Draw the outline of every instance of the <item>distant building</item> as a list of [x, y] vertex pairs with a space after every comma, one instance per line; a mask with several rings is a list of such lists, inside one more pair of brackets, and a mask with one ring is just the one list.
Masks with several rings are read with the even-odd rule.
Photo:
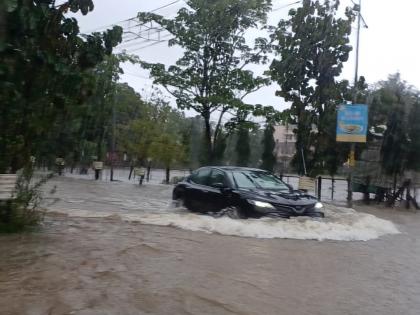
[[297, 127], [294, 125], [287, 124], [285, 125], [278, 125], [274, 127], [275, 131], [273, 136], [276, 144], [275, 151], [276, 156], [280, 171], [287, 171], [291, 168], [289, 166], [291, 160], [296, 152], [296, 136], [293, 130]]

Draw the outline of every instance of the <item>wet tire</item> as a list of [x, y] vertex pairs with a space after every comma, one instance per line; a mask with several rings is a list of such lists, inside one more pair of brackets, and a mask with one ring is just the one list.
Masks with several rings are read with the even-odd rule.
[[178, 208], [181, 207], [188, 208], [187, 203], [184, 197], [179, 195], [174, 195], [173, 198], [173, 202], [174, 206]]
[[269, 214], [265, 216], [271, 218], [276, 219], [290, 219], [290, 216], [286, 214], [279, 214], [273, 213], [275, 214]]
[[184, 207], [184, 200], [180, 198], [173, 200], [174, 207], [178, 208], [183, 207]]
[[245, 219], [246, 217], [242, 210], [238, 207], [234, 206], [226, 208], [226, 212], [227, 216], [232, 219]]
[[322, 212], [312, 212], [308, 214], [309, 217], [316, 218], [324, 218], [325, 216], [326, 215]]

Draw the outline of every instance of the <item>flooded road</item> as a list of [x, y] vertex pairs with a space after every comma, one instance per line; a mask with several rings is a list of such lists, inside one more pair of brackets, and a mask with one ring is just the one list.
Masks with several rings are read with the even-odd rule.
[[[173, 222], [147, 222], [141, 221], [174, 215], [197, 227], [184, 209], [170, 209], [170, 188], [156, 185], [140, 187], [119, 183], [100, 183], [71, 179], [60, 179], [49, 182], [49, 189], [56, 185], [57, 192], [46, 199], [50, 209], [58, 213], [48, 213], [43, 228], [37, 232], [21, 235], [0, 236], [0, 315], [75, 314], [79, 315], [126, 314], [329, 314], [420, 314], [420, 272], [420, 217], [415, 213], [365, 208], [370, 224], [368, 231], [379, 231], [378, 225], [387, 231], [368, 241], [322, 241], [273, 238], [241, 237], [221, 234], [219, 230], [190, 231], [186, 225], [181, 229]], [[340, 224], [355, 235], [359, 216], [353, 213], [340, 214], [338, 209], [331, 212], [331, 223]], [[289, 226], [309, 225], [306, 229], [320, 229], [317, 222], [298, 222]], [[401, 234], [390, 235], [393, 221]], [[325, 224], [322, 228], [338, 229], [339, 225]], [[266, 226], [259, 226], [257, 232], [273, 223], [268, 221]], [[230, 229], [240, 229], [237, 224]]]
[[322, 219], [317, 219], [302, 217], [286, 220], [266, 218], [255, 220], [234, 220], [228, 217], [214, 218], [209, 216], [193, 214], [183, 208], [174, 208], [171, 198], [173, 186], [153, 184], [140, 186], [122, 182], [107, 182], [77, 179], [64, 177], [55, 179], [48, 184], [46, 191], [55, 188], [55, 193], [51, 195], [46, 194], [45, 206], [52, 211], [75, 217], [117, 217], [125, 221], [165, 226], [173, 226], [188, 230], [236, 236], [264, 238], [282, 238], [328, 240], [368, 240], [377, 238], [384, 235], [399, 233], [397, 227], [391, 222], [379, 218], [370, 214], [362, 213], [350, 209], [329, 205], [324, 210], [326, 217]]

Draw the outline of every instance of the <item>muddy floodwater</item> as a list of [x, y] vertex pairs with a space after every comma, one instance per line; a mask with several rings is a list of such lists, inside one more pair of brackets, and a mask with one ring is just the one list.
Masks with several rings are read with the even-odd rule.
[[51, 181], [46, 188], [47, 192], [56, 186], [56, 194], [46, 196], [45, 204], [49, 211], [41, 230], [21, 235], [0, 236], [0, 315], [75, 314], [79, 315], [152, 314], [281, 314], [305, 315], [378, 314], [384, 315], [407, 314], [420, 314], [420, 213], [381, 209], [371, 206], [356, 209], [362, 213], [334, 207], [328, 208], [325, 223], [302, 218], [294, 221], [239, 222], [226, 218], [217, 219], [189, 214], [185, 210], [171, 207], [170, 197], [171, 188], [163, 185], [148, 185], [141, 187], [126, 183], [108, 183], [77, 179], [63, 178]]

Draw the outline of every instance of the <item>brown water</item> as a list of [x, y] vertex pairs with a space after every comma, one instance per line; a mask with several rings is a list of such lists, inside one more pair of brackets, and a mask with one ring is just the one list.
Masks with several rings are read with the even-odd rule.
[[0, 236], [0, 315], [75, 314], [79, 315], [136, 314], [307, 314], [315, 315], [368, 314], [394, 315], [399, 314], [420, 314], [420, 216], [414, 213], [366, 208], [364, 210], [397, 223], [402, 234], [386, 236], [366, 242], [351, 242], [245, 238], [188, 231], [175, 228], [124, 222], [115, 217], [102, 218], [69, 218], [64, 215], [48, 214], [44, 227], [39, 232], [21, 235]]

